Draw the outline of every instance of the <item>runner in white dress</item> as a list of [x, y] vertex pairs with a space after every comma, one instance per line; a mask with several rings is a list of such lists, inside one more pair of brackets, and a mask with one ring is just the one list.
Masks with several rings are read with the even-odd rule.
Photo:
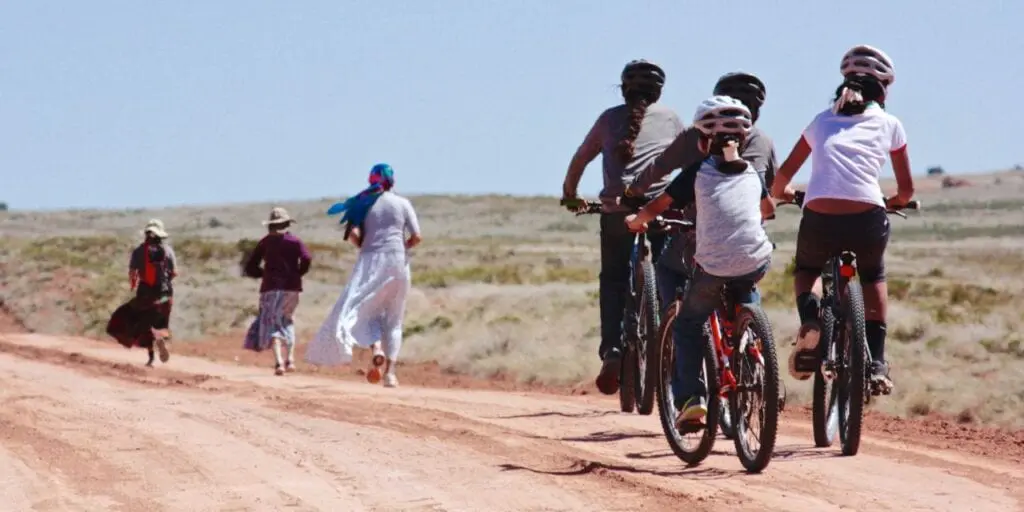
[[373, 365], [367, 375], [368, 382], [375, 383], [382, 379], [381, 366], [385, 366], [383, 375], [384, 385], [390, 387], [399, 385], [394, 369], [402, 343], [402, 326], [407, 294], [412, 283], [407, 251], [421, 242], [421, 236], [417, 216], [409, 200], [391, 191], [394, 183], [393, 170], [386, 164], [377, 164], [370, 172], [370, 187], [343, 203], [336, 204], [328, 211], [329, 215], [345, 212], [341, 222], [346, 224], [346, 238], [360, 248], [359, 256], [346, 287], [307, 349], [306, 362], [317, 365], [330, 366], [351, 363], [354, 346], [372, 347], [374, 351]]

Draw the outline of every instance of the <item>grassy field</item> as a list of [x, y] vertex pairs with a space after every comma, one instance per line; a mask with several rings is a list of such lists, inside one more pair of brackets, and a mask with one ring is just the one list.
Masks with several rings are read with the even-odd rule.
[[[427, 240], [412, 255], [415, 288], [408, 306], [404, 359], [436, 361], [448, 370], [481, 376], [510, 373], [527, 382], [574, 383], [591, 379], [598, 369], [597, 217], [574, 218], [549, 197], [469, 196], [413, 196]], [[974, 186], [942, 190], [937, 180], [919, 178], [918, 190], [927, 210], [892, 220], [894, 234], [888, 260], [892, 301], [889, 353], [898, 392], [876, 407], [900, 415], [952, 414], [964, 421], [1024, 426], [1024, 194], [1024, 171], [970, 177]], [[200, 342], [206, 337], [235, 334], [244, 329], [256, 311], [258, 282], [239, 277], [241, 255], [264, 233], [261, 224], [271, 203], [124, 211], [0, 212], [0, 307], [34, 331], [102, 336], [108, 314], [128, 296], [127, 258], [147, 218], [164, 220], [181, 263], [172, 326], [178, 340]], [[357, 252], [342, 242], [339, 225], [322, 213], [333, 199], [283, 204], [300, 222], [293, 230], [309, 243], [315, 260], [297, 316], [303, 342], [313, 334], [342, 289]], [[768, 228], [779, 246], [774, 268], [763, 284], [764, 298], [785, 356], [797, 327], [786, 266], [791, 259], [799, 214], [795, 208], [782, 208]], [[789, 381], [790, 396], [800, 401], [809, 398], [809, 384]]]

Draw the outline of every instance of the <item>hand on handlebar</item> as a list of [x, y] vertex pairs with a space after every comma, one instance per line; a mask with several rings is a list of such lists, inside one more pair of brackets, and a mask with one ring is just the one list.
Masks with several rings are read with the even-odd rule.
[[564, 207], [568, 210], [575, 213], [582, 211], [586, 208], [586, 201], [582, 199], [577, 196], [563, 196], [560, 201], [560, 206]]
[[786, 185], [782, 191], [774, 191], [773, 197], [780, 200], [785, 203], [791, 203], [795, 202], [796, 198], [797, 192], [791, 185]]
[[625, 222], [628, 228], [631, 232], [640, 233], [647, 231], [647, 223], [641, 221], [641, 220], [637, 214], [631, 214], [626, 217]]

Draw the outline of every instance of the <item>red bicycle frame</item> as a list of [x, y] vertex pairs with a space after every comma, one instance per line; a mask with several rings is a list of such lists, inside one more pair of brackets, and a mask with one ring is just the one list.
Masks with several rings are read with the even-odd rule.
[[[719, 365], [719, 396], [726, 399], [731, 392], [735, 391], [738, 385], [730, 364], [734, 348], [724, 340], [732, 335], [732, 322], [717, 310], [709, 316], [710, 329]], [[763, 361], [759, 346], [751, 344], [747, 347], [758, 361]], [[735, 311], [739, 312], [739, 305], [735, 305]]]

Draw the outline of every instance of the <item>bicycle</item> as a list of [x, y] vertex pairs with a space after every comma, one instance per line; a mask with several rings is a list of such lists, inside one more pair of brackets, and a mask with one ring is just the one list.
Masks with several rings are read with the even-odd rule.
[[[736, 304], [734, 291], [727, 285], [722, 288], [722, 301], [704, 325], [704, 364], [702, 379], [706, 388], [707, 417], [704, 426], [680, 431], [675, 422], [677, 414], [671, 387], [674, 370], [674, 349], [673, 326], [681, 308], [685, 290], [677, 290], [674, 300], [665, 310], [659, 330], [661, 360], [657, 390], [660, 422], [667, 440], [674, 454], [689, 465], [697, 465], [709, 455], [714, 444], [723, 413], [722, 407], [726, 402], [735, 432], [732, 437], [741, 463], [748, 472], [761, 472], [770, 462], [776, 440], [781, 403], [778, 362], [771, 327], [764, 311], [757, 304]], [[758, 425], [761, 429], [756, 438], [758, 449], [754, 449], [747, 435], [751, 429], [752, 399], [758, 396], [761, 403]], [[695, 227], [691, 221], [670, 220], [659, 217], [655, 221], [674, 229], [689, 230]], [[695, 446], [687, 446], [685, 435], [702, 433]]]
[[[868, 362], [873, 359], [866, 341], [865, 312], [862, 287], [856, 277], [856, 255], [850, 251], [843, 251], [827, 260], [821, 273], [822, 293], [819, 321], [822, 329], [818, 349], [818, 356], [821, 361], [819, 370], [814, 373], [812, 405], [812, 421], [814, 438], [816, 447], [830, 447], [838, 434], [840, 439], [841, 453], [846, 456], [856, 455], [861, 441], [864, 407], [870, 404], [872, 397], [889, 393], [870, 382]], [[886, 213], [907, 218], [902, 209], [919, 210], [922, 203], [913, 199], [904, 206], [886, 209]], [[776, 203], [780, 205], [790, 204], [802, 207], [805, 197], [804, 191], [796, 191], [794, 200]]]
[[[630, 259], [629, 283], [622, 325], [622, 358], [619, 377], [620, 385], [619, 391], [620, 411], [627, 413], [636, 412], [642, 415], [650, 415], [654, 410], [656, 373], [651, 370], [658, 367], [659, 354], [649, 350], [651, 345], [647, 340], [656, 334], [659, 321], [659, 304], [650, 245], [645, 233], [635, 233]], [[573, 205], [563, 199], [562, 206], [577, 207], [576, 216], [602, 213], [602, 203], [594, 201], [580, 201]], [[620, 203], [637, 210], [643, 206], [643, 198], [621, 198]]]

